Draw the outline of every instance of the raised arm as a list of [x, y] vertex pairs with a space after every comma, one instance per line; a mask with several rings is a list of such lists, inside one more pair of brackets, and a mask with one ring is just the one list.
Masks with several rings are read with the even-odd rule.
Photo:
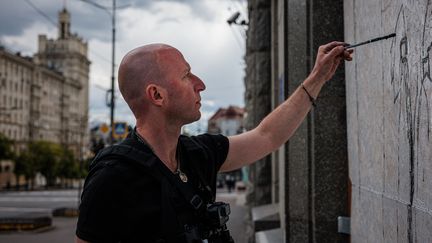
[[295, 91], [290, 97], [264, 118], [262, 122], [254, 129], [241, 134], [229, 137], [229, 151], [226, 160], [219, 171], [230, 171], [252, 163], [262, 158], [278, 148], [290, 138], [309, 112], [312, 104], [309, 95], [316, 99], [324, 83], [333, 76], [341, 60], [352, 60], [351, 56], [352, 50], [345, 50], [343, 42], [333, 42], [319, 47], [314, 67], [311, 73]]

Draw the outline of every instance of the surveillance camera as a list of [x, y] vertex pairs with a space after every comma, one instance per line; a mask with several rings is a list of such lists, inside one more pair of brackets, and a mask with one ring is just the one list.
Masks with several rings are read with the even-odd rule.
[[240, 15], [240, 12], [236, 11], [238, 12], [235, 12], [229, 19], [228, 17], [227, 23], [230, 25], [234, 23], [236, 23], [236, 21]]

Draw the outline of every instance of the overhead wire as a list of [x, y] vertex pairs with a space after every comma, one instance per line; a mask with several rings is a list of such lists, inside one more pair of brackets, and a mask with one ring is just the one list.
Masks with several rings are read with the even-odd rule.
[[241, 40], [239, 38], [237, 34], [233, 28], [232, 26], [228, 27], [230, 28], [234, 36], [236, 41], [240, 48], [244, 48], [243, 47], [241, 43]]
[[[29, 0], [25, 0], [26, 3], [30, 6], [39, 14], [44, 18], [51, 24], [56, 27], [57, 27], [57, 23], [53, 20], [46, 14], [35, 5]], [[112, 61], [102, 55], [94, 51], [90, 50], [89, 49], [90, 53], [91, 53], [102, 60], [107, 62], [110, 63]], [[88, 1], [82, 0], [82, 1], [90, 3], [90, 1]]]
[[38, 13], [42, 16], [52, 24], [57, 27], [57, 26], [56, 22], [51, 19], [51, 18], [38, 8], [29, 0], [25, 0], [25, 2], [29, 5]]

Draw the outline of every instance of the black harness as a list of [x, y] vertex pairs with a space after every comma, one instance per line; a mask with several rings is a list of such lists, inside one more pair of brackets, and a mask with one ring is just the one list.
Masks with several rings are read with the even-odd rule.
[[[178, 215], [169, 199], [167, 193], [171, 192], [173, 188], [177, 188], [180, 193], [193, 210], [198, 217], [206, 208], [208, 203], [214, 203], [215, 196], [211, 188], [204, 179], [204, 176], [197, 170], [193, 170], [193, 175], [197, 177], [200, 184], [196, 190], [188, 183], [182, 182], [179, 177], [174, 174], [152, 153], [139, 150], [133, 146], [136, 141], [131, 136], [118, 144], [105, 148], [99, 152], [92, 162], [90, 168], [89, 176], [106, 163], [116, 163], [120, 161], [124, 162], [133, 163], [142, 167], [161, 183], [162, 194], [161, 207], [161, 219], [160, 236], [166, 237], [156, 242], [186, 242], [184, 235], [185, 227], [189, 222], [183, 222], [182, 218], [177, 216], [177, 221], [173, 219], [173, 215]], [[191, 166], [188, 167], [193, 169], [193, 164], [208, 160], [205, 150], [197, 143], [191, 139], [185, 136], [180, 136], [179, 142], [186, 155], [195, 155], [186, 157]]]

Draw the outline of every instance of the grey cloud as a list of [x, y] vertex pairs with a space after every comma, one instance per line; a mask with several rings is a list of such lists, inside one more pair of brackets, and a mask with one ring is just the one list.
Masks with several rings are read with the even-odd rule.
[[147, 0], [133, 0], [132, 2], [135, 6], [151, 8], [152, 7], [154, 3], [161, 2], [177, 2], [188, 6], [191, 8], [192, 12], [195, 16], [196, 17], [202, 19], [206, 21], [210, 21], [214, 19], [215, 15], [215, 14], [212, 10], [207, 7], [204, 1], [200, 0], [155, 0], [151, 1]]
[[181, 22], [176, 18], [172, 17], [168, 17], [161, 19], [159, 22], [159, 24], [167, 23], [171, 22], [175, 22], [177, 23]]
[[[63, 7], [63, 1], [41, 0], [17, 0], [15, 1], [0, 1], [0, 30], [2, 35], [19, 35], [28, 27], [36, 21], [50, 24], [53, 28], [57, 28], [27, 3], [29, 1], [46, 15], [56, 24], [58, 20], [58, 13]], [[111, 17], [107, 12], [91, 5], [80, 0], [67, 1], [67, 8], [71, 14], [72, 21], [71, 30], [73, 33], [78, 32], [80, 36], [87, 40], [93, 38], [105, 41], [110, 41], [111, 37]], [[153, 6], [159, 2], [177, 2], [185, 5], [191, 8], [193, 15], [197, 18], [207, 21], [211, 21], [215, 16], [214, 10], [208, 8], [204, 1], [200, 0], [131, 0], [127, 1], [116, 1], [118, 6], [126, 5], [131, 8], [144, 8], [154, 12], [159, 10]], [[112, 1], [106, 0], [92, 0], [95, 2], [110, 9]], [[179, 21], [168, 16], [164, 19], [160, 22], [169, 21]]]
[[[30, 26], [32, 23], [37, 22], [50, 23], [47, 19], [40, 15], [24, 0], [19, 0], [15, 1], [0, 1], [0, 30], [2, 35], [20, 35], [26, 27]], [[50, 16], [53, 21], [56, 21], [56, 13], [59, 9], [55, 7], [46, 0], [41, 1], [37, 1], [33, 0], [35, 6], [42, 10], [46, 15]]]

